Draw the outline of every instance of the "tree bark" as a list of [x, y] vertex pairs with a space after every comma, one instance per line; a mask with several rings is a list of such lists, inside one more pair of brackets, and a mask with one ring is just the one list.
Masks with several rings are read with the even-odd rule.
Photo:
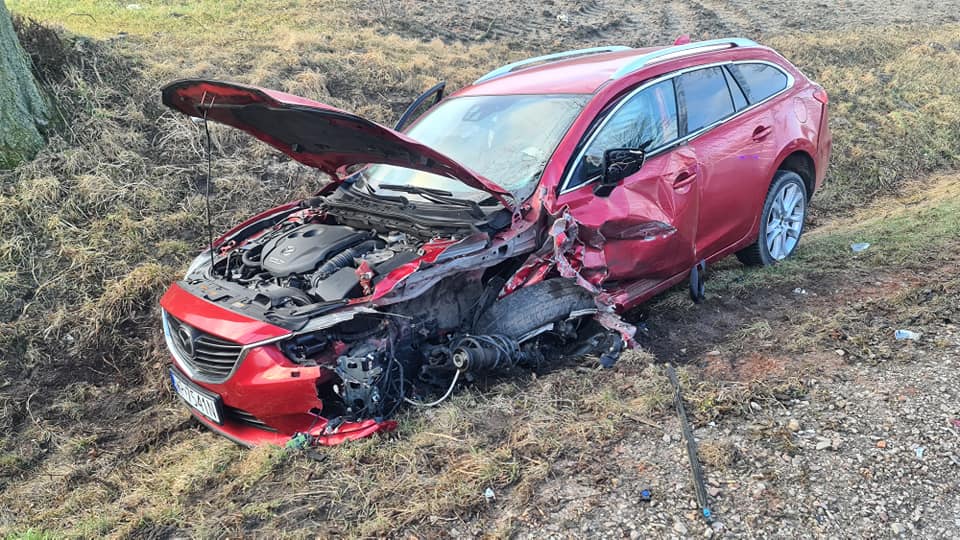
[[45, 143], [43, 133], [47, 126], [50, 118], [48, 105], [31, 71], [25, 54], [14, 31], [10, 14], [3, 0], [0, 0], [0, 169], [13, 167], [24, 160], [31, 159]]

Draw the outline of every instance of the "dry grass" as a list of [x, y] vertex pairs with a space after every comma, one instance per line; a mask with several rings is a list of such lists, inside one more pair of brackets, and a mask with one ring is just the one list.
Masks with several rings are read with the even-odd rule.
[[[592, 362], [465, 391], [437, 410], [404, 412], [398, 434], [325, 450], [323, 463], [277, 449], [245, 451], [194, 426], [166, 387], [162, 374], [166, 356], [158, 339], [156, 299], [203, 243], [203, 151], [196, 126], [159, 108], [157, 88], [169, 79], [188, 76], [221, 77], [283, 89], [325, 101], [389, 123], [413, 95], [443, 77], [455, 88], [493, 66], [524, 55], [497, 42], [447, 44], [407, 39], [352, 24], [355, 6], [347, 1], [327, 3], [322, 11], [307, 3], [195, 2], [143, 2], [140, 10], [88, 0], [80, 2], [7, 3], [13, 9], [97, 39], [70, 38], [67, 58], [47, 88], [60, 106], [64, 128], [36, 160], [0, 177], [0, 436], [0, 535], [93, 537], [104, 535], [138, 537], [184, 531], [196, 536], [383, 536], [399, 529], [428, 536], [487, 509], [482, 493], [489, 486], [511, 505], [522, 505], [559, 460], [588, 465], [626, 433], [670, 410], [670, 386], [647, 354], [631, 354], [613, 371], [595, 370]], [[824, 210], [851, 208], [922, 172], [956, 164], [959, 27], [944, 27], [932, 45], [926, 29], [774, 38], [770, 41], [831, 91], [837, 147], [829, 185], [816, 203]], [[717, 286], [743, 290], [838, 259], [851, 238], [876, 243], [856, 264], [884, 265], [904, 260], [955, 224], [957, 194], [943, 181], [925, 201], [903, 202], [903, 213], [839, 222], [811, 234], [800, 259], [770, 271], [721, 273]], [[214, 128], [216, 151], [214, 190], [215, 227], [220, 230], [257, 210], [308, 192], [325, 179], [230, 130]], [[727, 414], [749, 414], [750, 400], [768, 406], [806, 391], [801, 377], [709, 378], [693, 367], [681, 371], [692, 413], [701, 422]], [[750, 323], [738, 340], [764, 340], [772, 327]], [[721, 465], [729, 453], [721, 447], [711, 459]]]

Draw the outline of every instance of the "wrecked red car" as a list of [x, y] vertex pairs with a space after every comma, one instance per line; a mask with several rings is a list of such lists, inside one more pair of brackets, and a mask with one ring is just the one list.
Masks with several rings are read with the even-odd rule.
[[825, 91], [773, 50], [744, 39], [724, 39], [655, 48], [600, 47], [537, 57], [501, 67], [445, 99], [441, 83], [417, 99], [394, 130], [310, 99], [238, 84], [204, 80], [180, 80], [163, 88], [163, 104], [185, 114], [237, 127], [333, 179], [314, 196], [265, 211], [222, 235], [161, 298], [164, 334], [174, 362], [169, 372], [176, 390], [202, 424], [242, 444], [284, 443], [295, 437], [307, 444], [334, 444], [395, 427], [392, 417], [402, 405], [441, 401], [471, 375], [542, 365], [565, 355], [598, 354], [607, 366], [633, 341], [633, 327], [617, 315], [665, 289], [689, 280], [694, 298], [701, 298], [704, 265], [734, 252], [746, 264], [771, 264], [793, 253], [802, 234], [807, 203], [823, 180], [831, 147]]

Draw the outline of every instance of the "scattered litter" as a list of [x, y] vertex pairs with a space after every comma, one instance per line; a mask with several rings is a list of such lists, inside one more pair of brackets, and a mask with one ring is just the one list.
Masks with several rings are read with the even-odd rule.
[[882, 449], [886, 448], [887, 446], [887, 444], [885, 440], [880, 440], [876, 442], [876, 447]]
[[139, 10], [143, 9], [141, 5], [137, 4], [133, 3], [135, 4], [128, 4], [126, 5], [126, 9], [131, 10]]
[[851, 244], [851, 250], [855, 253], [859, 253], [864, 251], [868, 249], [871, 244], [866, 242], [855, 243]]
[[960, 429], [960, 418], [956, 418], [951, 420], [951, 425], [956, 428], [959, 429]]
[[836, 349], [835, 352], [838, 356], [844, 356], [846, 353], [844, 349]]
[[918, 446], [915, 450], [916, 457], [919, 459], [922, 459], [924, 454], [925, 448], [922, 446]]
[[643, 502], [650, 502], [651, 500], [652, 495], [650, 490], [649, 489], [645, 489], [641, 491], [640, 496], [640, 501]]
[[922, 333], [919, 333], [908, 330], [903, 329], [899, 329], [895, 331], [895, 340], [908, 340], [917, 341], [922, 337]]
[[793, 290], [793, 293], [799, 295], [806, 295], [807, 293], [807, 291], [805, 289], [801, 288], [798, 287]]
[[309, 444], [309, 436], [305, 433], [300, 432], [295, 434], [286, 444], [286, 448], [291, 450], [308, 448]]
[[484, 496], [487, 502], [491, 502], [496, 499], [495, 498], [495, 494], [493, 489], [489, 487], [484, 491]]

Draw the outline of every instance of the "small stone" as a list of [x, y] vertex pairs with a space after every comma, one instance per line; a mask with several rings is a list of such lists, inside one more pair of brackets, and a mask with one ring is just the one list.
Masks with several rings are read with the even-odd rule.
[[707, 486], [707, 491], [708, 495], [712, 497], [716, 497], [720, 495], [721, 491], [718, 487], [711, 486]]
[[815, 446], [816, 450], [824, 450], [831, 447], [831, 440], [824, 438], [818, 438]]
[[766, 486], [762, 483], [757, 483], [754, 487], [751, 493], [754, 498], [758, 498], [761, 497], [766, 489]]
[[905, 531], [905, 527], [901, 524], [897, 522], [895, 522], [891, 524], [891, 529], [894, 534], [897, 535], [903, 534]]
[[842, 442], [841, 438], [837, 437], [835, 437], [831, 439], [830, 444], [831, 449], [835, 450], [839, 450], [841, 446]]
[[835, 352], [837, 355], [842, 357], [843, 356], [846, 354], [845, 350], [841, 349], [836, 349]]
[[722, 353], [718, 350], [712, 350], [708, 352], [707, 351], [706, 356], [720, 356], [721, 354]]
[[677, 533], [681, 535], [686, 535], [688, 532], [687, 527], [680, 521], [675, 521], [673, 525], [673, 530]]
[[788, 423], [787, 424], [787, 429], [792, 432], [796, 432], [800, 430], [801, 426], [798, 420], [794, 419], [790, 419]]
[[752, 409], [756, 411], [761, 411], [762, 407], [757, 403], [753, 401], [750, 401], [749, 404], [751, 408]]

